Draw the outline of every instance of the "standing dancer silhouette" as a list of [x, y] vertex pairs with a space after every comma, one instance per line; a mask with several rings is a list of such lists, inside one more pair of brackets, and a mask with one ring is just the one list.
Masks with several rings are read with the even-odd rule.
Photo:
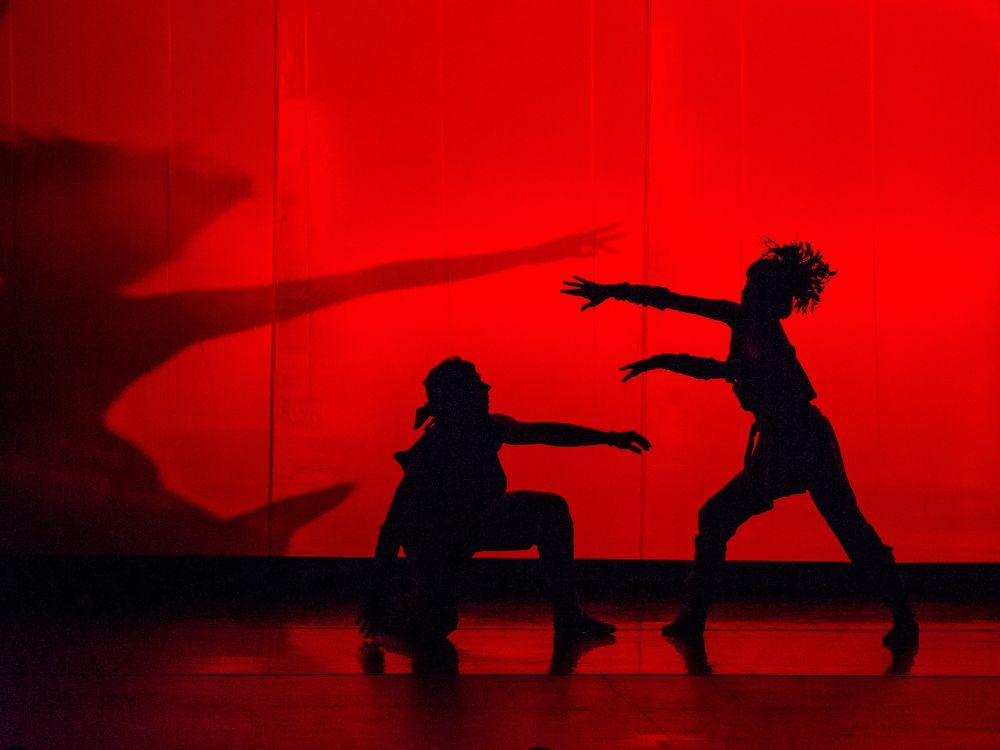
[[650, 370], [663, 369], [701, 379], [724, 379], [730, 382], [741, 407], [754, 415], [742, 470], [699, 510], [693, 569], [688, 581], [686, 604], [678, 617], [662, 629], [665, 636], [689, 640], [701, 639], [718, 574], [725, 557], [727, 542], [747, 519], [770, 510], [778, 498], [806, 491], [852, 562], [872, 578], [895, 620], [882, 642], [891, 649], [916, 646], [919, 630], [892, 553], [861, 513], [847, 476], [833, 427], [812, 402], [816, 395], [780, 323], [795, 309], [804, 313], [813, 310], [834, 271], [808, 243], [779, 244], [767, 239], [762, 257], [749, 266], [740, 303], [681, 295], [662, 287], [625, 284], [599, 284], [580, 277], [564, 283], [563, 293], [586, 299], [583, 310], [611, 299], [695, 314], [727, 324], [731, 330], [730, 351], [725, 361], [682, 354], [659, 354], [623, 367], [626, 381]]

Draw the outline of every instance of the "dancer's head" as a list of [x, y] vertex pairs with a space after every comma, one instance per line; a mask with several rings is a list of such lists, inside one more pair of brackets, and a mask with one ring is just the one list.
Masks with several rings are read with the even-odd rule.
[[745, 310], [756, 314], [787, 318], [791, 313], [793, 308], [803, 313], [811, 311], [818, 302], [827, 282], [835, 273], [823, 259], [819, 251], [813, 249], [810, 244], [798, 241], [782, 245], [766, 237], [764, 244], [765, 249], [761, 258], [750, 265], [747, 271], [747, 281], [742, 293], [741, 303]]
[[489, 391], [491, 387], [482, 380], [472, 363], [457, 357], [452, 357], [443, 361], [431, 369], [424, 381], [427, 397], [427, 403], [418, 409], [415, 422], [415, 428], [419, 427], [431, 418], [453, 422], [459, 422], [480, 420], [489, 415]]

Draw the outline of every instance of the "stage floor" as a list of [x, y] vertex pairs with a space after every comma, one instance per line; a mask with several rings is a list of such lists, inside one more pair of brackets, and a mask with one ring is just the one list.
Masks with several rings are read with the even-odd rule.
[[353, 604], [237, 614], [199, 613], [108, 618], [7, 617], [0, 626], [0, 747], [48, 748], [359, 748], [575, 748], [916, 748], [999, 748], [1000, 739], [1000, 610], [995, 603], [920, 602], [921, 642], [917, 653], [892, 655], [879, 642], [888, 622], [877, 606], [840, 602], [729, 604], [720, 607], [707, 634], [704, 653], [680, 650], [659, 635], [659, 627], [675, 610], [673, 603], [591, 602], [589, 610], [620, 625], [616, 638], [579, 648], [553, 642], [542, 603], [472, 603], [448, 646], [414, 654], [393, 641], [366, 645], [353, 628]]

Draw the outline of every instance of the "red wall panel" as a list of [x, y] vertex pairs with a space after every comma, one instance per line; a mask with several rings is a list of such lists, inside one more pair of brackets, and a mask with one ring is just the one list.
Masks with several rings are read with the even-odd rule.
[[[609, 281], [646, 279], [684, 292], [736, 298], [763, 235], [816, 243], [839, 272], [814, 315], [789, 319], [787, 329], [838, 432], [861, 505], [902, 560], [987, 560], [995, 558], [1000, 430], [997, 223], [1000, 9], [995, 2], [774, 0], [486, 2], [246, 2], [74, 3], [13, 1], [2, 20], [0, 110], [12, 159], [4, 163], [2, 247], [10, 436], [3, 458], [5, 551], [367, 555], [399, 474], [391, 454], [417, 438], [410, 424], [426, 369], [452, 353], [474, 360], [493, 389], [494, 409], [518, 417], [647, 430], [655, 449], [643, 459], [606, 448], [507, 447], [502, 455], [512, 486], [565, 494], [575, 515], [579, 555], [601, 557], [689, 558], [697, 507], [739, 468], [748, 423], [727, 386], [658, 373], [621, 385], [617, 368], [646, 350], [725, 356], [728, 331], [712, 322], [611, 303], [583, 314], [556, 290], [573, 272]], [[842, 554], [806, 497], [795, 497], [748, 525], [732, 543], [733, 556], [754, 559], [842, 559]], [[593, 252], [587, 236], [558, 239], [617, 221], [623, 234], [611, 252]]]

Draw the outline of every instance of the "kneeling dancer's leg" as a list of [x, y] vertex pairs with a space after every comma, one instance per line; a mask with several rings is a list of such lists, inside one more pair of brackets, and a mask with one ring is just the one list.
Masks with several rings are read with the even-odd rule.
[[485, 515], [476, 549], [526, 549], [537, 546], [540, 561], [550, 581], [555, 628], [610, 633], [614, 628], [583, 615], [578, 604], [574, 571], [574, 527], [567, 503], [561, 496], [551, 493], [532, 491], [514, 491], [491, 503]]
[[412, 590], [395, 602], [395, 627], [393, 631], [401, 635], [419, 640], [431, 641], [446, 638], [458, 625], [457, 586], [460, 568], [465, 562], [466, 557], [460, 550], [438, 549], [412, 551], [408, 549], [407, 556], [411, 577]]

